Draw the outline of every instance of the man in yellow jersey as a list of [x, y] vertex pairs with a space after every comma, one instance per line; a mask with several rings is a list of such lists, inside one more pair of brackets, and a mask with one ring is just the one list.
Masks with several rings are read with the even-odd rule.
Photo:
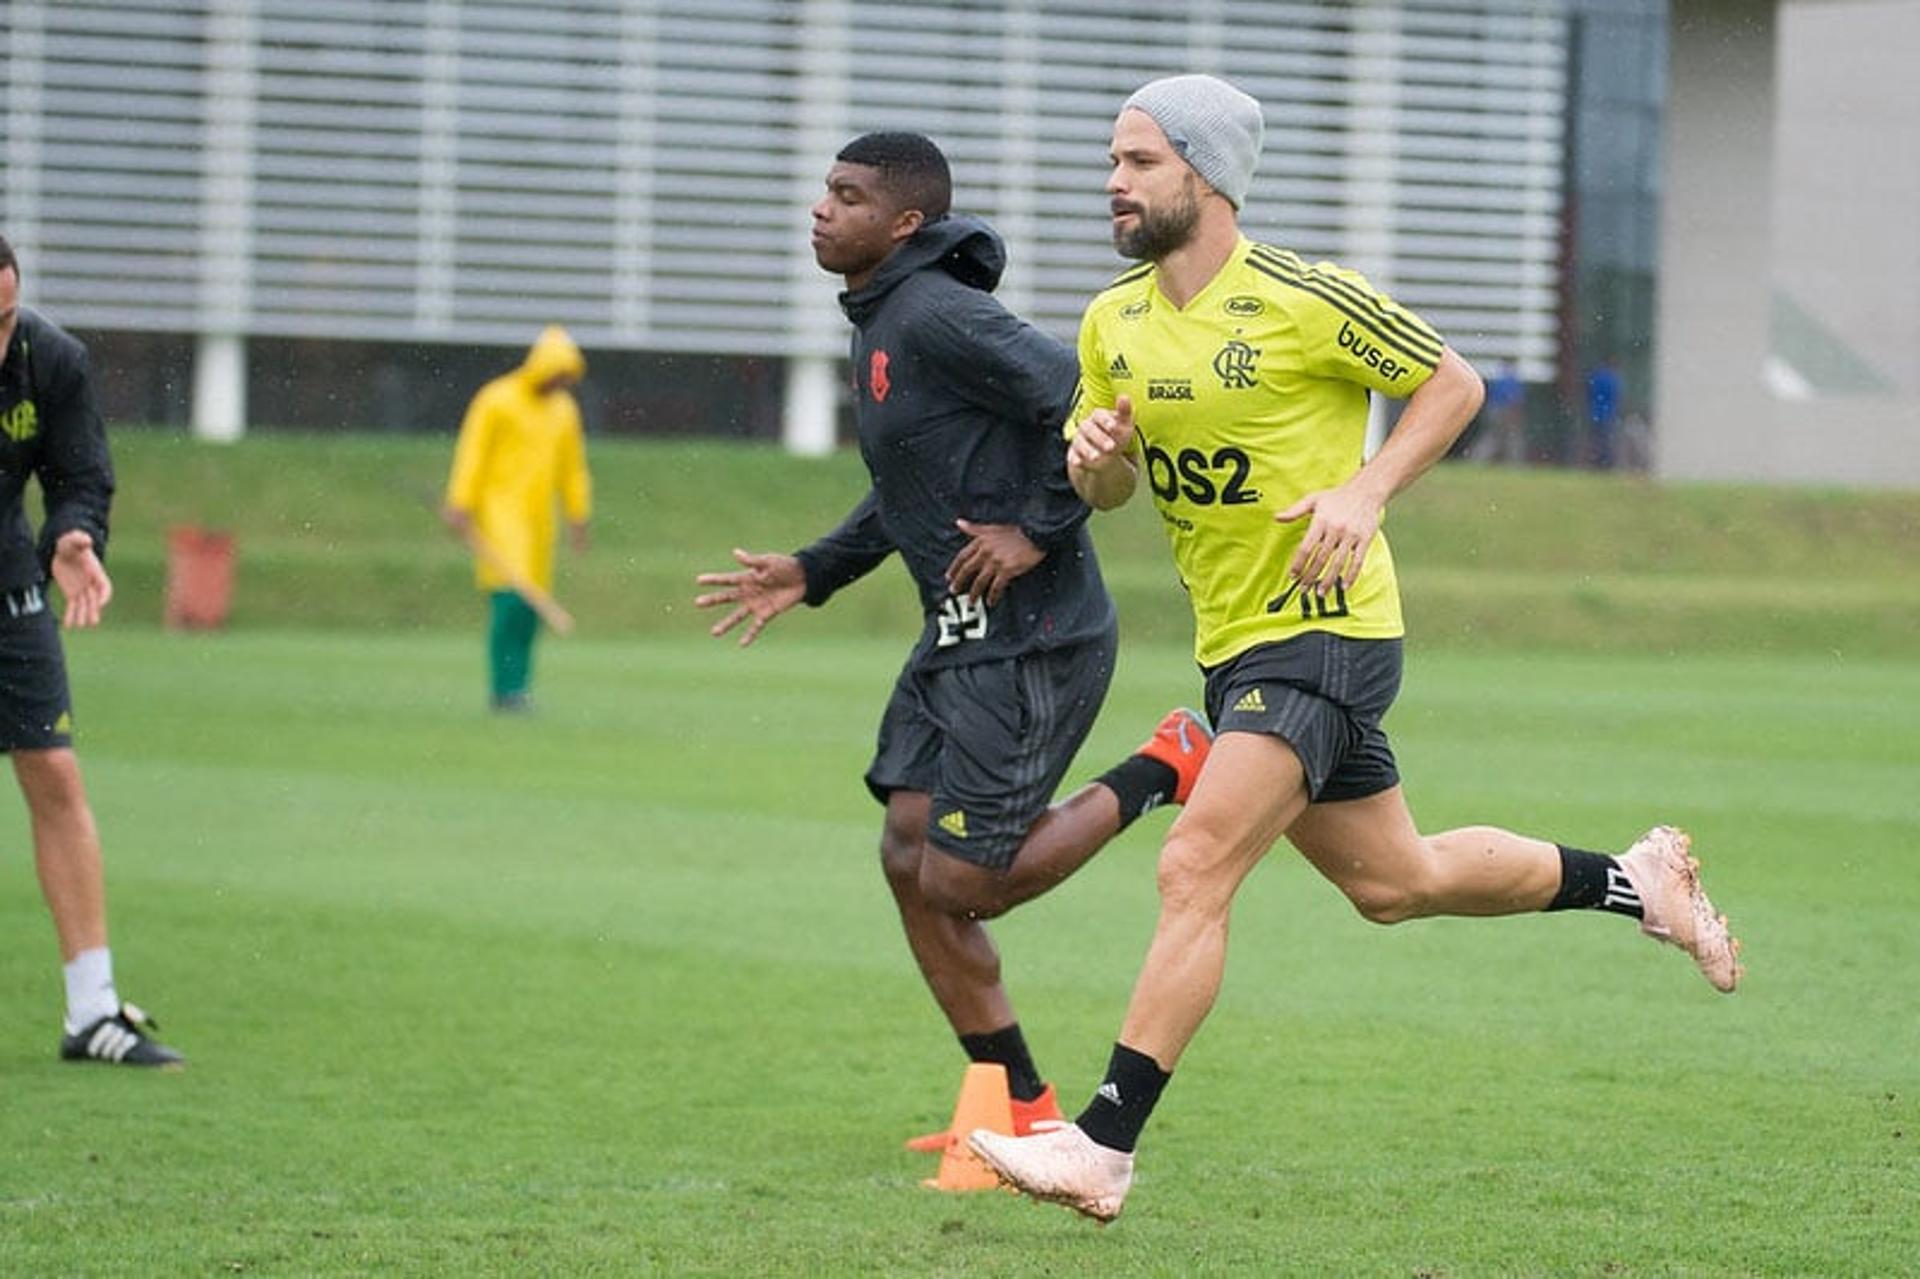
[[556, 500], [564, 508], [575, 550], [585, 550], [592, 497], [579, 410], [571, 390], [586, 371], [582, 353], [564, 329], [551, 325], [538, 336], [522, 366], [485, 384], [472, 400], [460, 430], [442, 512], [447, 524], [475, 550], [476, 583], [490, 600], [488, 648], [492, 708], [505, 714], [528, 710], [533, 648], [540, 621], [534, 604], [551, 601], [556, 533]]
[[[1737, 945], [1701, 888], [1685, 834], [1657, 826], [1618, 858], [1481, 826], [1422, 836], [1408, 810], [1381, 721], [1399, 687], [1403, 628], [1394, 569], [1380, 526], [1387, 502], [1444, 455], [1483, 401], [1481, 378], [1425, 323], [1354, 272], [1247, 240], [1237, 225], [1264, 129], [1258, 102], [1212, 76], [1178, 76], [1149, 83], [1129, 99], [1114, 125], [1109, 182], [1113, 238], [1121, 255], [1141, 261], [1089, 304], [1080, 333], [1081, 380], [1067, 465], [1074, 487], [1098, 510], [1122, 505], [1144, 479], [1160, 512], [1191, 603], [1215, 744], [1184, 809], [1166, 834], [1158, 874], [1162, 910], [1103, 1083], [1075, 1123], [1019, 1139], [977, 1130], [970, 1143], [1014, 1188], [1106, 1221], [1118, 1215], [1131, 1183], [1136, 1139], [1222, 982], [1230, 904], [1243, 878], [1283, 835], [1372, 922], [1578, 908], [1613, 911], [1639, 920], [1645, 933], [1686, 949], [1715, 988], [1730, 992], [1738, 980]], [[1370, 392], [1409, 399], [1390, 437], [1371, 460], [1363, 452]]]

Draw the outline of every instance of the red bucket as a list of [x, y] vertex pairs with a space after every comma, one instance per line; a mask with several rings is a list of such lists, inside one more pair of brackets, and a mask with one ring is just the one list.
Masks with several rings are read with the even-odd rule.
[[168, 629], [215, 629], [225, 624], [230, 609], [234, 575], [235, 541], [230, 533], [185, 526], [170, 530], [168, 541], [168, 569], [163, 620]]

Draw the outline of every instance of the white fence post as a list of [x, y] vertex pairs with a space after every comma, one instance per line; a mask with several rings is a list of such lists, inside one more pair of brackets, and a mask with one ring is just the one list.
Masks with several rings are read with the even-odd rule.
[[787, 283], [790, 351], [782, 431], [783, 445], [793, 453], [816, 456], [830, 452], [835, 444], [834, 355], [846, 347], [846, 325], [834, 301], [839, 281], [818, 269], [808, 242], [808, 210], [820, 197], [830, 159], [846, 141], [846, 94], [851, 67], [849, 53], [850, 7], [842, 0], [805, 0], [799, 25], [797, 115], [791, 168], [794, 232]]
[[246, 345], [243, 337], [250, 316], [253, 200], [252, 143], [257, 104], [257, 15], [252, 0], [218, 0], [207, 14], [205, 149], [201, 188], [201, 269], [199, 279], [199, 327], [193, 389], [193, 434], [202, 439], [231, 442], [244, 435], [246, 423]]

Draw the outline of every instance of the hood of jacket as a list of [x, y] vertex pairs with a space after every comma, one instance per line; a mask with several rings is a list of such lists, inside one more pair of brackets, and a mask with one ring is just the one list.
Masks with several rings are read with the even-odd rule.
[[556, 325], [547, 327], [537, 337], [519, 371], [528, 388], [536, 388], [557, 377], [566, 377], [576, 381], [585, 375], [585, 362], [581, 351], [564, 328]]
[[1006, 265], [1006, 249], [999, 235], [985, 222], [971, 215], [955, 214], [923, 227], [884, 260], [864, 288], [840, 293], [841, 309], [854, 324], [860, 324], [901, 281], [922, 270], [940, 269], [965, 285], [989, 293], [996, 289]]

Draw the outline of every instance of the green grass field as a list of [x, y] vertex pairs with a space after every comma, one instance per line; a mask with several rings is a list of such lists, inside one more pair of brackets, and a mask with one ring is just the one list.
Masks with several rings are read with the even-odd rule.
[[[1242, 891], [1226, 989], [1149, 1130], [1128, 1214], [1108, 1229], [997, 1193], [949, 1197], [918, 1185], [935, 1165], [898, 1142], [945, 1119], [964, 1063], [909, 960], [877, 868], [878, 812], [857, 780], [908, 632], [895, 568], [827, 610], [784, 619], [750, 651], [704, 639], [686, 579], [733, 544], [791, 546], [838, 517], [858, 489], [849, 465], [687, 445], [600, 449], [601, 545], [561, 578], [584, 633], [542, 646], [538, 717], [500, 722], [483, 714], [477, 611], [457, 555], [407, 491], [434, 484], [445, 442], [260, 440], [228, 452], [133, 435], [122, 445], [113, 624], [71, 640], [82, 756], [106, 838], [118, 972], [126, 995], [156, 1011], [192, 1068], [162, 1076], [55, 1062], [60, 980], [17, 801], [0, 806], [0, 1274], [1909, 1275], [1920, 1252], [1920, 1033], [1911, 978], [1920, 961], [1916, 554], [1920, 498], [1661, 488], [1589, 477], [1441, 472], [1394, 514], [1416, 643], [1391, 730], [1423, 826], [1493, 821], [1591, 847], [1620, 846], [1656, 820], [1686, 825], [1747, 948], [1749, 980], [1727, 999], [1619, 918], [1589, 915], [1369, 926], [1284, 848]], [[994, 925], [1036, 1057], [1074, 1107], [1097, 1081], [1153, 921], [1158, 814], [1126, 834], [1069, 884]], [[1155, 530], [1131, 511], [1099, 527], [1130, 635], [1112, 698], [1073, 778], [1092, 776], [1197, 687]], [[241, 530], [236, 628], [210, 637], [155, 631], [164, 529], [191, 518]]]
[[[1129, 1215], [1108, 1230], [998, 1194], [947, 1197], [917, 1185], [933, 1166], [897, 1141], [945, 1118], [962, 1062], [910, 966], [874, 863], [877, 813], [856, 782], [898, 642], [808, 638], [799, 625], [747, 652], [689, 637], [549, 645], [538, 718], [500, 723], [478, 711], [479, 655], [466, 635], [94, 633], [72, 644], [89, 774], [108, 839], [119, 964], [127, 993], [154, 1006], [194, 1064], [166, 1077], [55, 1063], [52, 939], [23, 854], [7, 859], [1, 896], [0, 1272], [45, 1273], [1275, 1274], [1897, 1274], [1920, 1256], [1919, 1046], [1910, 979], [1920, 955], [1911, 761], [1920, 755], [1920, 673], [1909, 663], [1807, 657], [1417, 654], [1392, 726], [1425, 823], [1491, 819], [1605, 846], [1660, 818], [1689, 825], [1749, 949], [1749, 984], [1729, 1000], [1617, 918], [1588, 916], [1370, 927], [1293, 858], [1277, 855], [1243, 892], [1227, 989], [1150, 1130]], [[996, 925], [1039, 1061], [1075, 1100], [1095, 1083], [1153, 918], [1154, 816], [1063, 888]], [[1179, 649], [1135, 646], [1079, 773], [1092, 772], [1191, 687]], [[10, 809], [6, 845], [23, 848], [23, 821]]]

